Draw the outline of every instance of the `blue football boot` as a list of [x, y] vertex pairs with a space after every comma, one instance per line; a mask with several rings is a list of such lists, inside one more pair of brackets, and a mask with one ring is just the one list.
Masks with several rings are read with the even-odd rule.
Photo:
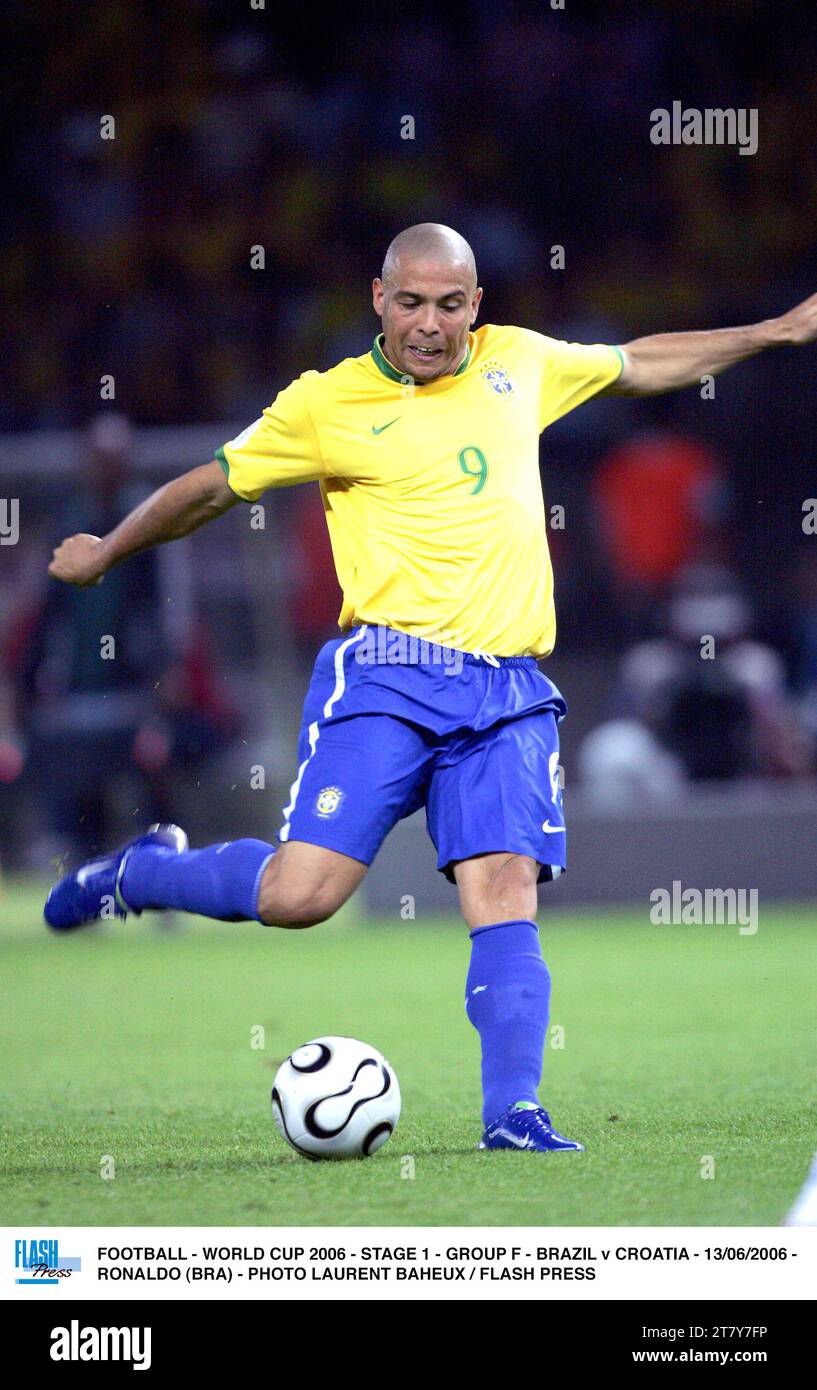
[[508, 1107], [498, 1120], [486, 1128], [479, 1145], [479, 1149], [514, 1149], [535, 1152], [562, 1151], [584, 1151], [584, 1145], [566, 1138], [554, 1130], [548, 1113], [545, 1109], [530, 1102], [518, 1102]]
[[132, 852], [137, 848], [150, 845], [167, 847], [181, 853], [188, 849], [188, 837], [180, 827], [170, 824], [153, 824], [147, 832], [108, 856], [89, 862], [60, 879], [49, 892], [44, 908], [44, 917], [50, 927], [59, 931], [69, 930], [105, 917], [115, 916], [125, 918], [132, 910], [137, 917], [141, 913], [130, 908], [121, 895], [120, 886], [125, 866]]

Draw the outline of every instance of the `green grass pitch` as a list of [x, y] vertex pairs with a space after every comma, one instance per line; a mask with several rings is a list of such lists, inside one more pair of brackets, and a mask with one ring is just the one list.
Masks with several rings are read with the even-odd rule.
[[[652, 927], [645, 909], [541, 916], [543, 947], [555, 980], [551, 1022], [564, 1030], [564, 1047], [547, 1049], [543, 1095], [559, 1127], [587, 1143], [586, 1154], [479, 1153], [478, 1041], [462, 1009], [469, 947], [465, 927], [454, 920], [361, 922], [352, 905], [335, 921], [309, 931], [290, 932], [180, 918], [169, 928], [155, 915], [55, 938], [42, 926], [40, 886], [11, 883], [0, 898], [3, 1141], [0, 1221], [18, 1225], [774, 1225], [782, 1218], [803, 1180], [817, 1137], [814, 1087], [817, 915], [812, 907], [761, 907], [758, 933], [741, 938], [736, 927]], [[295, 1046], [322, 1032], [358, 1036], [383, 1050], [397, 1070], [403, 1093], [403, 1119], [388, 1146], [367, 1161], [310, 1163], [287, 1149], [270, 1120], [269, 1091], [276, 1066]], [[105, 1155], [114, 1158], [115, 1178], [99, 1176]], [[251, 1047], [254, 1026], [264, 1026], [265, 1048]]]

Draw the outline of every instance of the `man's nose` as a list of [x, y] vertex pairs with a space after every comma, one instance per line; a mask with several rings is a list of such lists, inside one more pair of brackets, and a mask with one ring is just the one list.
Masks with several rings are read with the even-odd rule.
[[431, 305], [424, 307], [421, 314], [420, 323], [420, 327], [423, 332], [429, 335], [434, 334], [437, 330], [438, 326], [437, 321], [437, 312], [435, 306]]

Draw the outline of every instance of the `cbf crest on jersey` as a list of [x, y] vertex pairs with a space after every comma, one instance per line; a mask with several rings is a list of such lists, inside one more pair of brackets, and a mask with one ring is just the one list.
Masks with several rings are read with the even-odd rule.
[[514, 389], [513, 384], [506, 370], [496, 361], [490, 361], [483, 366], [481, 373], [482, 379], [495, 393], [505, 396], [512, 394]]
[[315, 811], [318, 816], [325, 818], [332, 816], [337, 810], [343, 798], [343, 792], [337, 787], [329, 786], [319, 791], [315, 804]]

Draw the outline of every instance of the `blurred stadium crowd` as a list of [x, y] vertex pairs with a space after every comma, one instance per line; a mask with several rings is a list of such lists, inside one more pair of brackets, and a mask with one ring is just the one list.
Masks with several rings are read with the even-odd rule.
[[[0, 326], [4, 378], [0, 422], [13, 465], [13, 440], [32, 430], [87, 427], [84, 481], [55, 482], [49, 521], [20, 547], [107, 524], [133, 500], [130, 428], [228, 421], [244, 425], [297, 373], [367, 349], [377, 328], [367, 290], [391, 235], [412, 221], [452, 223], [473, 242], [485, 295], [483, 317], [584, 341], [620, 342], [643, 333], [742, 322], [779, 312], [817, 288], [817, 174], [812, 127], [817, 98], [817, 11], [785, 0], [772, 7], [722, 0], [692, 12], [686, 1], [577, 3], [557, 11], [541, 0], [464, 0], [460, 3], [334, 7], [208, 0], [91, 0], [81, 5], [12, 0], [6, 10], [12, 42], [31, 60], [7, 66], [3, 95], [12, 157], [2, 212], [7, 311]], [[814, 493], [814, 352], [759, 358], [719, 380], [713, 400], [693, 392], [646, 402], [596, 402], [557, 425], [542, 440], [546, 501], [564, 506], [564, 527], [552, 530], [560, 630], [554, 678], [564, 657], [590, 656], [599, 675], [594, 730], [583, 742], [582, 765], [589, 783], [627, 765], [670, 789], [678, 779], [811, 773], [817, 745], [817, 537], [803, 534], [802, 502]], [[153, 560], [133, 561], [103, 598], [59, 594], [19, 558], [3, 602], [6, 749], [21, 745], [39, 787], [71, 697], [82, 695], [84, 730], [59, 757], [84, 763], [87, 781], [122, 750], [102, 744], [86, 696], [136, 701], [170, 668], [173, 716], [161, 726], [167, 747], [135, 742], [145, 710], [130, 710], [126, 741], [162, 810], [160, 766], [205, 758], [253, 718], [214, 692], [206, 611], [187, 627], [185, 649], [165, 652], [156, 636], [163, 584]], [[337, 605], [319, 503], [312, 487], [283, 500], [288, 634], [306, 657], [331, 630]], [[731, 147], [657, 147], [649, 141], [650, 111], [678, 100], [689, 106], [747, 106], [759, 109], [759, 151], [747, 159]], [[131, 663], [82, 663], [82, 642], [119, 624]], [[76, 797], [47, 811], [57, 836], [76, 818]], [[712, 634], [725, 660], [701, 661], [700, 634]], [[17, 780], [18, 756], [0, 755], [0, 779]], [[115, 404], [100, 404], [101, 375], [115, 378]], [[100, 115], [115, 117], [115, 139], [100, 138]], [[564, 247], [564, 269], [551, 268], [552, 247]], [[37, 101], [31, 102], [30, 63], [38, 67]], [[264, 268], [251, 268], [252, 249], [262, 247]], [[89, 842], [104, 833], [91, 814]]]

